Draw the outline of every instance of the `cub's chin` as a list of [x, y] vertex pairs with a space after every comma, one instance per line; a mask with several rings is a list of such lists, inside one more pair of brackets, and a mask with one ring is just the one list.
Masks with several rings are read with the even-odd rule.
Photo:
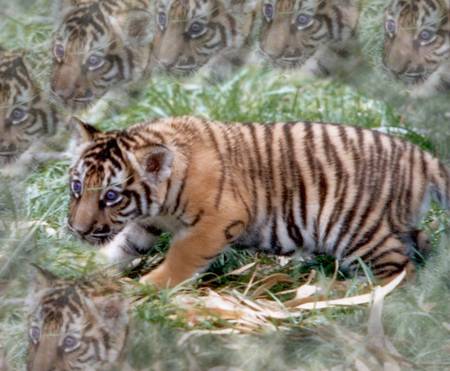
[[0, 151], [0, 167], [5, 166], [11, 165], [18, 159], [19, 155], [20, 154], [14, 153], [1, 153]]
[[429, 74], [418, 74], [416, 75], [402, 75], [398, 77], [398, 79], [407, 85], [420, 85], [425, 83], [429, 76]]
[[93, 246], [100, 248], [106, 245], [114, 239], [114, 237], [119, 233], [109, 233], [111, 234], [100, 235], [96, 236], [98, 235], [83, 236], [82, 239], [83, 240]]
[[291, 70], [298, 69], [304, 66], [306, 62], [307, 59], [303, 58], [304, 57], [300, 57], [298, 58], [286, 58], [272, 59], [270, 63], [273, 67], [285, 70]]

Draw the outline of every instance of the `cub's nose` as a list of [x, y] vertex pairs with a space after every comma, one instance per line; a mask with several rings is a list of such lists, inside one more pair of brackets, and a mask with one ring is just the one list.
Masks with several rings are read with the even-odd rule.
[[69, 231], [78, 236], [83, 237], [89, 234], [90, 234], [94, 227], [90, 224], [84, 223], [74, 223], [69, 221], [67, 225]]
[[52, 87], [52, 90], [56, 96], [64, 101], [66, 101], [70, 99], [74, 96], [74, 89], [69, 87], [63, 87], [59, 86], [56, 84], [52, 84], [51, 89]]
[[106, 237], [111, 233], [111, 230], [109, 226], [107, 225], [102, 225], [104, 226], [96, 227], [91, 234], [91, 236], [99, 238]]
[[13, 153], [17, 151], [17, 147], [16, 145], [12, 143], [8, 144], [4, 143], [0, 143], [0, 152]]

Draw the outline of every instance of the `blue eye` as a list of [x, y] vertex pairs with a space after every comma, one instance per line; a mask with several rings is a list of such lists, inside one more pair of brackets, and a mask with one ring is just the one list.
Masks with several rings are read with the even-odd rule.
[[77, 346], [78, 344], [78, 340], [73, 336], [69, 335], [64, 338], [63, 343], [62, 345], [65, 351], [67, 351], [74, 350]]
[[297, 18], [297, 22], [296, 20], [298, 26], [304, 27], [310, 24], [312, 17], [309, 15], [303, 14], [299, 14]]
[[28, 116], [28, 114], [24, 109], [20, 108], [16, 108], [11, 112], [10, 119], [13, 124], [18, 124], [24, 121]]
[[34, 344], [35, 342], [35, 344], [39, 341], [41, 333], [41, 332], [39, 328], [40, 327], [34, 326], [30, 328], [30, 337]]
[[54, 53], [55, 58], [59, 61], [60, 61], [64, 58], [65, 52], [64, 46], [61, 44], [56, 44], [53, 51]]
[[87, 61], [88, 68], [91, 70], [95, 70], [99, 68], [103, 65], [105, 60], [104, 59], [102, 56], [96, 55], [90, 55]]
[[386, 31], [391, 34], [394, 34], [396, 31], [396, 24], [394, 20], [392, 19], [388, 19], [385, 26], [386, 27]]
[[433, 38], [435, 34], [431, 31], [427, 30], [424, 30], [419, 33], [419, 38], [420, 40], [425, 42], [429, 41]]
[[73, 180], [71, 184], [71, 188], [73, 193], [78, 196], [81, 193], [82, 189], [82, 183], [78, 180]]
[[167, 18], [165, 13], [164, 12], [160, 12], [158, 15], [158, 23], [161, 29], [164, 29], [167, 23]]
[[118, 200], [120, 195], [119, 194], [118, 192], [111, 190], [109, 190], [105, 195], [105, 200], [110, 203]]
[[271, 4], [265, 4], [263, 9], [263, 13], [265, 17], [268, 21], [272, 20], [274, 12], [273, 5]]
[[195, 37], [200, 36], [200, 34], [204, 31], [205, 27], [205, 25], [199, 22], [193, 22], [189, 28], [188, 33], [190, 36]]

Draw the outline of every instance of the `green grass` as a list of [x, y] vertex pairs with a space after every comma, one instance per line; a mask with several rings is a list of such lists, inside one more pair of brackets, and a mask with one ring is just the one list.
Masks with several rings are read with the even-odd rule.
[[[292, 278], [294, 282], [277, 284], [262, 294], [267, 298], [288, 300], [293, 294], [282, 294], [288, 289], [298, 287], [313, 268], [317, 271], [315, 283], [323, 288], [329, 298], [361, 294], [367, 287], [361, 280], [353, 279], [341, 286], [335, 286], [332, 278], [335, 268], [333, 259], [321, 257], [306, 264], [292, 261], [282, 267], [276, 258], [237, 249], [225, 252], [197, 283], [182, 289], [157, 292], [151, 288], [134, 287], [132, 291], [144, 299], [132, 312], [133, 321], [128, 356], [131, 364], [142, 369], [201, 370], [219, 366], [240, 368], [244, 370], [316, 369], [327, 369], [337, 365], [351, 366], [356, 358], [368, 358], [370, 354], [365, 348], [369, 310], [368, 306], [306, 311], [301, 317], [274, 324], [284, 330], [244, 334], [216, 334], [195, 331], [227, 329], [230, 325], [221, 318], [206, 318], [192, 324], [186, 312], [178, 307], [173, 300], [180, 292], [199, 296], [205, 288], [213, 288], [219, 292], [245, 291], [252, 279], [256, 282], [272, 274], [283, 273]], [[305, 120], [343, 123], [392, 132], [446, 159], [450, 158], [448, 129], [440, 120], [421, 111], [409, 116], [390, 101], [369, 98], [358, 88], [331, 81], [307, 81], [296, 75], [247, 67], [220, 85], [209, 83], [201, 76], [189, 81], [183, 81], [155, 76], [146, 88], [142, 98], [118, 113], [92, 122], [103, 129], [124, 128], [133, 123], [159, 117], [191, 114], [223, 121], [252, 121], [267, 122]], [[102, 268], [96, 262], [94, 250], [73, 238], [65, 229], [68, 199], [67, 172], [69, 162], [61, 161], [47, 164], [28, 176], [22, 184], [2, 183], [0, 189], [0, 213], [2, 221], [13, 222], [0, 230], [0, 344], [6, 348], [12, 369], [23, 370], [27, 339], [25, 327], [26, 310], [20, 301], [26, 296], [30, 268], [28, 262], [36, 262], [61, 276], [80, 277]], [[417, 282], [398, 289], [384, 301], [384, 325], [387, 336], [401, 354], [422, 369], [448, 369], [450, 365], [450, 266], [449, 241], [445, 238], [450, 222], [448, 216], [435, 207], [424, 222], [424, 227], [432, 233], [433, 254], [419, 270]], [[9, 3], [2, 9], [11, 16], [0, 26], [0, 43], [8, 47], [30, 48], [34, 66], [44, 66], [45, 60], [40, 58], [48, 53], [50, 26], [38, 18], [30, 18], [29, 14], [45, 14], [41, 0], [26, 13], [17, 13]], [[166, 234], [155, 249], [154, 256], [162, 256], [170, 239]], [[228, 274], [235, 269], [256, 261], [258, 265], [238, 276]], [[247, 293], [249, 297], [256, 291], [253, 286]], [[133, 271], [129, 275], [135, 279], [139, 272]], [[349, 341], [356, 336], [361, 336], [360, 341]], [[45, 72], [40, 72], [39, 77], [45, 81]], [[150, 263], [143, 263], [146, 270]]]

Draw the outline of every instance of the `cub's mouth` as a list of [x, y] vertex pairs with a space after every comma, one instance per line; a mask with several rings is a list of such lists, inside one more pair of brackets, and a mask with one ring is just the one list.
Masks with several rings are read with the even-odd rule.
[[412, 73], [405, 73], [398, 75], [397, 74], [397, 78], [406, 84], [411, 85], [417, 85], [422, 83], [426, 81], [431, 74], [433, 72], [416, 72]]
[[273, 66], [285, 69], [293, 69], [301, 67], [305, 64], [306, 60], [303, 56], [296, 57], [288, 56], [288, 57], [271, 58], [271, 63]]
[[201, 67], [196, 64], [192, 64], [188, 65], [177, 65], [169, 66], [165, 68], [167, 72], [169, 72], [177, 76], [186, 77], [187, 77], [196, 73], [200, 68]]
[[111, 233], [107, 234], [95, 234], [83, 236], [82, 239], [89, 243], [90, 244], [96, 246], [101, 246], [106, 244], [112, 240], [117, 234], [118, 233]]
[[20, 154], [18, 151], [13, 152], [9, 151], [8, 153], [7, 151], [1, 152], [0, 150], [0, 166], [2, 166], [10, 164], [16, 161]]
[[81, 233], [69, 223], [67, 223], [67, 229], [76, 237], [90, 244], [91, 245], [100, 247], [108, 243], [113, 240], [116, 235], [119, 234], [120, 230], [116, 231], [107, 230], [103, 231], [97, 231], [85, 233]]
[[75, 112], [90, 108], [95, 105], [95, 103], [105, 95], [106, 91], [101, 93], [95, 93], [89, 89], [85, 95], [75, 96], [69, 98], [65, 98], [60, 96], [56, 93], [52, 91], [51, 97], [54, 104], [61, 104], [67, 109], [69, 109]]

